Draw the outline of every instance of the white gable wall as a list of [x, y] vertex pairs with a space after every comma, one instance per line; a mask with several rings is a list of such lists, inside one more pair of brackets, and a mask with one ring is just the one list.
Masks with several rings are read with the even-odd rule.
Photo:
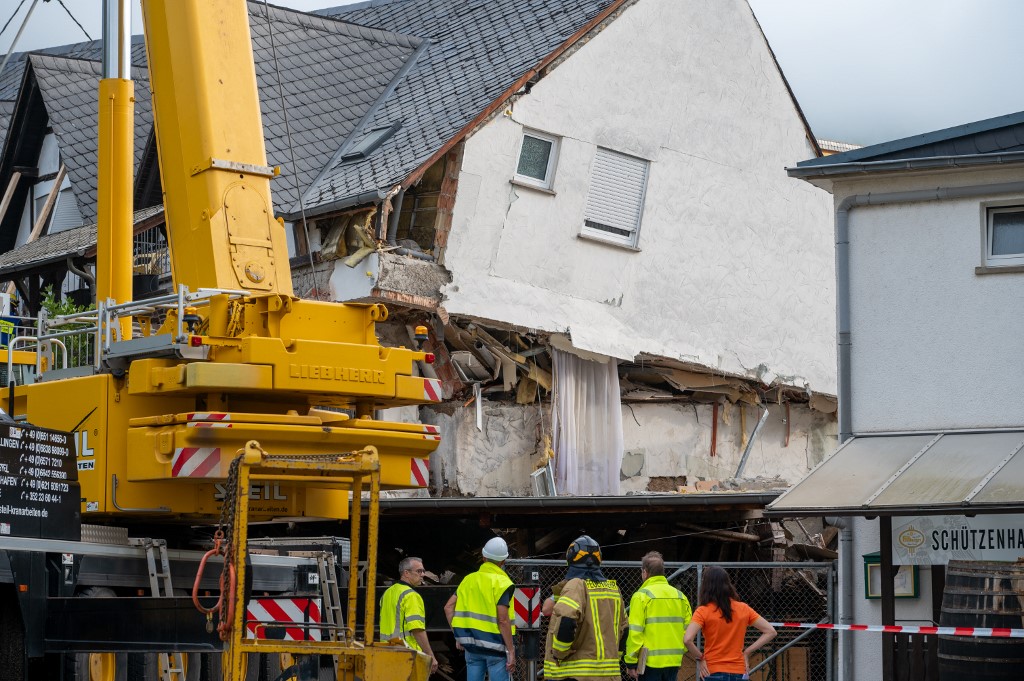
[[[505, 114], [487, 123], [467, 141], [445, 263], [454, 276], [443, 305], [450, 312], [550, 331], [569, 331], [576, 346], [629, 360], [642, 352], [684, 359], [727, 372], [835, 392], [834, 287], [831, 204], [827, 193], [787, 177], [783, 168], [812, 155], [805, 130], [748, 6], [741, 0], [684, 3], [673, 0], [640, 0], [539, 82]], [[592, 164], [598, 145], [651, 161], [638, 251], [579, 238]], [[524, 126], [562, 138], [552, 194], [511, 185]]]

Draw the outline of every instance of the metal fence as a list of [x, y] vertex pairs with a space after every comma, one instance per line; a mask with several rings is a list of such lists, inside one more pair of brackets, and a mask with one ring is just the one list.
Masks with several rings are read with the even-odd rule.
[[[832, 622], [834, 612], [833, 563], [760, 562], [756, 563], [667, 563], [666, 573], [671, 583], [688, 597], [694, 610], [697, 606], [702, 570], [707, 565], [717, 565], [727, 570], [741, 598], [768, 621]], [[834, 677], [833, 653], [835, 648], [834, 633], [826, 630], [779, 629], [777, 637], [751, 659], [752, 666], [765, 662], [751, 676], [751, 681], [831, 681]], [[518, 584], [538, 583], [542, 589], [542, 599], [551, 594], [551, 587], [564, 578], [565, 562], [556, 560], [511, 559], [504, 565], [512, 581]], [[603, 574], [617, 582], [627, 607], [632, 595], [642, 584], [639, 562], [609, 561], [602, 564]], [[678, 681], [696, 680], [694, 663], [686, 658]], [[515, 681], [536, 681], [527, 677], [527, 663], [519, 659], [514, 675]], [[748, 644], [757, 638], [756, 629], [748, 631]], [[543, 655], [544, 638], [541, 645]]]

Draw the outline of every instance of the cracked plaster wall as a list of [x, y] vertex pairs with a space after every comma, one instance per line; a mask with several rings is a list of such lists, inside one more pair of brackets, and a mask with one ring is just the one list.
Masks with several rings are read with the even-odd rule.
[[[577, 347], [631, 361], [640, 352], [677, 358], [738, 375], [752, 375], [835, 394], [834, 260], [831, 200], [824, 191], [787, 177], [784, 168], [813, 155], [801, 120], [746, 2], [683, 3], [676, 0], [640, 0], [516, 101], [508, 113], [489, 121], [467, 141], [445, 261], [454, 281], [443, 289], [447, 312], [549, 331], [568, 331]], [[651, 167], [637, 251], [579, 238], [589, 184], [590, 166], [598, 146], [649, 159]], [[511, 185], [524, 127], [561, 136], [552, 194]]]
[[[622, 492], [646, 490], [651, 477], [671, 477], [686, 475], [691, 485], [701, 478], [708, 480], [726, 480], [734, 477], [743, 452], [739, 404], [720, 407], [716, 456], [710, 457], [713, 413], [711, 404], [624, 404], [623, 420], [626, 460], [632, 460], [633, 470], [639, 469], [639, 473], [622, 481]], [[790, 484], [798, 480], [836, 448], [837, 427], [834, 417], [810, 409], [805, 405], [793, 404], [790, 411], [790, 443], [785, 448], [785, 408], [780, 405], [768, 405], [769, 417], [754, 443], [743, 473], [743, 478], [780, 478]], [[746, 432], [751, 434], [761, 413], [760, 409], [747, 405], [746, 410]], [[723, 419], [727, 410], [729, 423]]]
[[540, 426], [540, 412], [536, 406], [528, 407], [484, 401], [483, 431], [476, 429], [476, 406], [457, 408], [450, 414], [422, 408], [423, 422], [440, 426], [442, 436], [441, 444], [431, 457], [431, 483], [441, 489], [451, 490], [468, 496], [516, 496], [529, 495], [532, 490], [529, 476], [539, 458]]
[[[541, 456], [540, 412], [536, 406], [511, 405], [484, 401], [484, 431], [477, 431], [475, 406], [457, 408], [450, 414], [422, 408], [423, 422], [441, 426], [442, 442], [431, 458], [431, 484], [455, 494], [481, 496], [530, 495], [530, 475]], [[622, 493], [646, 490], [651, 478], [687, 475], [691, 484], [699, 478], [723, 480], [734, 476], [741, 454], [739, 406], [731, 406], [730, 423], [719, 422], [717, 457], [709, 457], [712, 411], [709, 405], [671, 404], [634, 404], [623, 406], [624, 450]], [[835, 449], [836, 425], [834, 418], [800, 405], [792, 405], [790, 444], [784, 448], [783, 407], [772, 404], [769, 419], [755, 443], [744, 472], [744, 478], [777, 477], [793, 483]], [[752, 432], [761, 410], [747, 406], [747, 433]]]

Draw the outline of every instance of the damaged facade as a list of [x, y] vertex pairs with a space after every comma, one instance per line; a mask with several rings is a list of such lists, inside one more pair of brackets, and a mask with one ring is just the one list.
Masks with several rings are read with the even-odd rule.
[[[384, 344], [411, 345], [421, 324], [435, 361], [419, 370], [439, 379], [444, 401], [428, 408], [404, 410], [399, 418], [441, 425], [444, 440], [431, 462], [430, 484], [419, 495], [496, 497], [554, 493], [579, 495], [781, 489], [802, 476], [832, 450], [836, 434], [833, 263], [828, 194], [787, 178], [783, 167], [820, 152], [747, 3], [740, 0], [698, 6], [669, 0], [502, 0], [459, 7], [441, 0], [394, 0], [327, 9], [313, 15], [249, 3], [269, 162], [285, 170], [274, 186], [275, 210], [286, 218], [297, 294], [334, 300], [387, 303], [393, 317], [379, 328]], [[95, 145], [76, 131], [95, 128], [95, 112], [68, 93], [89, 92], [98, 76], [98, 45], [90, 43], [19, 57], [0, 76], [0, 97], [9, 127], [0, 168], [0, 189], [13, 188], [11, 207], [0, 219], [0, 276], [15, 283], [26, 312], [34, 312], [46, 283], [66, 293], [89, 288], [91, 216], [95, 215], [95, 186], [83, 178]], [[137, 274], [149, 274], [147, 292], [168, 285], [157, 167], [146, 106], [141, 106], [137, 126]], [[286, 91], [293, 150], [289, 148], [272, 54], [276, 50]], [[39, 202], [64, 166], [63, 190], [40, 221]], [[138, 42], [132, 58], [144, 80], [145, 54]], [[35, 179], [18, 168], [37, 167]]]

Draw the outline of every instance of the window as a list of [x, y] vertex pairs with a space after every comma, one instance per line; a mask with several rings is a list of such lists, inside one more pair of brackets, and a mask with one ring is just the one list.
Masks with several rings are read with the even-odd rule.
[[552, 188], [553, 178], [559, 143], [558, 138], [540, 133], [530, 131], [524, 132], [515, 177], [516, 182], [548, 190]]
[[649, 166], [649, 161], [598, 147], [594, 160], [581, 235], [631, 247], [636, 247], [643, 209]]
[[986, 265], [992, 266], [1009, 265], [1024, 265], [1024, 206], [1008, 206], [1006, 207], [990, 207], [987, 211], [986, 244]]
[[341, 155], [340, 163], [346, 163], [360, 161], [368, 157], [390, 137], [396, 133], [402, 126], [402, 121], [389, 125], [372, 129], [365, 133], [361, 140], [355, 143]]

